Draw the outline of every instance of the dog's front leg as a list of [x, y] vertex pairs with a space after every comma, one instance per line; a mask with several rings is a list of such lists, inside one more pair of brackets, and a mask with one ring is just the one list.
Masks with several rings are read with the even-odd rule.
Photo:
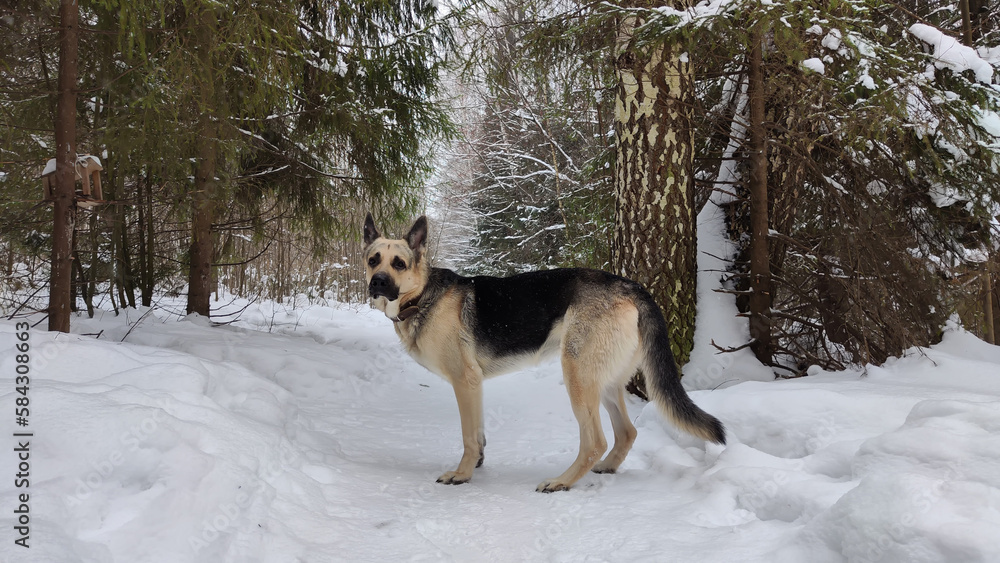
[[481, 370], [477, 367], [466, 367], [462, 375], [452, 378], [452, 383], [458, 404], [461, 422], [464, 450], [462, 458], [457, 469], [445, 473], [438, 478], [436, 482], [448, 484], [461, 484], [469, 481], [475, 468], [482, 464], [485, 441], [483, 430], [482, 384], [483, 378]]

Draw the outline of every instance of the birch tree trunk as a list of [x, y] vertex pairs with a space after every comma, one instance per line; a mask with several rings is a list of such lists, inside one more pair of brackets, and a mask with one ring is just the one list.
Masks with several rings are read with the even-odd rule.
[[76, 88], [78, 65], [79, 8], [76, 0], [62, 0], [60, 7], [60, 57], [58, 77], [58, 94], [55, 127], [56, 165], [54, 197], [53, 228], [48, 326], [48, 330], [66, 332], [70, 330], [72, 267], [72, 241], [76, 218], [75, 188], [76, 138]]
[[615, 174], [616, 208], [611, 262], [616, 273], [643, 283], [661, 307], [668, 325], [673, 353], [679, 366], [687, 362], [693, 345], [696, 305], [696, 234], [693, 165], [693, 134], [691, 122], [694, 94], [693, 76], [686, 56], [677, 46], [663, 44], [640, 50], [633, 44], [632, 33], [638, 23], [634, 17], [622, 21], [619, 31], [616, 67], [618, 82], [615, 110], [616, 167]]

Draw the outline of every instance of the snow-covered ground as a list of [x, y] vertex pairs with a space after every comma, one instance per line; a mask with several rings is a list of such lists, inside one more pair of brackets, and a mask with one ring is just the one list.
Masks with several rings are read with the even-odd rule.
[[[284, 306], [268, 303], [247, 308], [236, 326], [213, 326], [199, 318], [184, 319], [148, 311], [74, 319], [74, 335], [30, 332], [30, 488], [14, 488], [17, 463], [14, 417], [15, 323], [0, 321], [0, 452], [1, 560], [7, 562], [114, 562], [539, 561], [859, 562], [1000, 561], [1000, 351], [953, 327], [939, 344], [862, 372], [820, 373], [797, 380], [735, 383], [690, 393], [695, 401], [726, 424], [730, 441], [724, 448], [676, 433], [652, 407], [629, 403], [640, 436], [618, 475], [588, 475], [569, 493], [536, 494], [536, 483], [562, 472], [575, 458], [579, 434], [555, 363], [486, 382], [486, 463], [465, 486], [438, 485], [434, 478], [457, 464], [461, 454], [458, 412], [450, 386], [411, 361], [401, 350], [389, 322], [376, 311], [342, 306]], [[18, 493], [30, 492], [30, 550], [14, 544], [13, 522]], [[691, 382], [710, 381], [711, 359], [702, 359]], [[728, 377], [739, 376], [742, 362], [715, 358]]]

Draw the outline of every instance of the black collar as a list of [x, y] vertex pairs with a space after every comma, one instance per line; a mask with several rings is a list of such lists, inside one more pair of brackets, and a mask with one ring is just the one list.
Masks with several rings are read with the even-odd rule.
[[422, 295], [418, 295], [401, 306], [399, 312], [396, 317], [390, 319], [395, 323], [397, 323], [405, 321], [414, 315], [419, 312], [418, 303]]

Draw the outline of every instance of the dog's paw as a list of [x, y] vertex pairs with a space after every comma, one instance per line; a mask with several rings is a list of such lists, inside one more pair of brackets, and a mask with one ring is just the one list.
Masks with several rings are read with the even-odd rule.
[[482, 466], [484, 462], [484, 452], [486, 444], [486, 439], [484, 434], [480, 434], [479, 439], [480, 446], [479, 451], [479, 458], [477, 463], [476, 468], [478, 468]]
[[618, 468], [610, 465], [605, 465], [603, 461], [598, 463], [590, 470], [594, 473], [601, 474], [615, 474]]
[[456, 485], [467, 483], [471, 479], [471, 475], [462, 475], [455, 471], [449, 471], [437, 478], [436, 482], [438, 483]]
[[536, 492], [549, 493], [559, 491], [568, 491], [571, 487], [555, 479], [547, 479], [539, 484], [536, 488]]

